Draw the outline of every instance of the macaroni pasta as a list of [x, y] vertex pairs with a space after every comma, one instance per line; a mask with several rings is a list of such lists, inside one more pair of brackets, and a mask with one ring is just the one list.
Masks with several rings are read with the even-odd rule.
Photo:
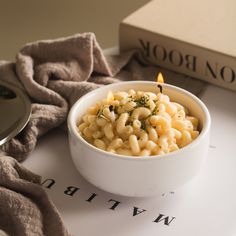
[[120, 91], [115, 93], [109, 92], [106, 99], [89, 108], [86, 114], [82, 117], [82, 121], [78, 125], [78, 130], [84, 139], [98, 148], [106, 151], [122, 155], [135, 156], [144, 156], [159, 155], [175, 151], [189, 144], [199, 135], [198, 126], [198, 118], [190, 116], [188, 110], [183, 106], [175, 102], [171, 102], [169, 97], [161, 93], [156, 93], [130, 90], [127, 92]]

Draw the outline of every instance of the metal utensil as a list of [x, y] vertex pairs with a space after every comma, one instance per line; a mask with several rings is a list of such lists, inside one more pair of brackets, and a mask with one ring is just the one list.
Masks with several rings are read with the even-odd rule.
[[17, 135], [25, 126], [28, 122], [31, 114], [31, 103], [29, 99], [25, 93], [20, 89], [10, 84], [0, 80], [0, 146], [6, 142]]

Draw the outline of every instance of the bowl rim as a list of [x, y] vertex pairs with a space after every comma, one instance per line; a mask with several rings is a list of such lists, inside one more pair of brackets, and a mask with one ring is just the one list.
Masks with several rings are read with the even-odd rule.
[[109, 158], [113, 157], [114, 158], [122, 159], [127, 160], [144, 161], [148, 161], [156, 159], [169, 158], [176, 155], [176, 154], [180, 154], [188, 149], [195, 147], [208, 133], [210, 129], [211, 123], [211, 117], [207, 107], [198, 97], [186, 90], [176, 86], [164, 83], [162, 87], [168, 87], [172, 89], [176, 90], [187, 95], [188, 96], [197, 103], [204, 113], [205, 119], [202, 129], [198, 137], [189, 144], [180, 149], [170, 153], [158, 155], [146, 156], [130, 156], [117, 154], [102, 150], [91, 144], [84, 139], [77, 130], [75, 113], [79, 107], [80, 104], [86, 99], [93, 94], [95, 94], [102, 90], [106, 90], [112, 87], [113, 88], [122, 84], [123, 85], [127, 84], [128, 85], [137, 84], [156, 85], [156, 82], [152, 81], [138, 80], [140, 81], [127, 81], [119, 82], [103, 86], [91, 91], [87, 93], [81, 97], [74, 103], [69, 112], [67, 120], [68, 132], [72, 132], [76, 137], [82, 144], [87, 146], [88, 148], [100, 153]]

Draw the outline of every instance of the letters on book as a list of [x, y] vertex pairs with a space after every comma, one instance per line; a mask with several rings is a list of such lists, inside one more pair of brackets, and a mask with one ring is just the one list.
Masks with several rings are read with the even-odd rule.
[[233, 83], [236, 78], [236, 73], [234, 69], [227, 65], [222, 65], [217, 62], [213, 62], [206, 58], [200, 63], [200, 58], [194, 55], [185, 54], [178, 50], [173, 48], [167, 48], [157, 43], [154, 44], [149, 41], [146, 41], [142, 39], [138, 39], [142, 51], [146, 59], [153, 58], [157, 63], [160, 62], [165, 63], [177, 67], [181, 67], [193, 72], [200, 74], [210, 79], [216, 79], [221, 80], [227, 83]]

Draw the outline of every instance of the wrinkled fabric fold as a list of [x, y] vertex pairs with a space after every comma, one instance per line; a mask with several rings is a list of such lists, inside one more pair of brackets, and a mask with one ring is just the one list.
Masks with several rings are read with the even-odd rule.
[[53, 40], [45, 40], [27, 44], [20, 51], [16, 57], [16, 63], [10, 66], [6, 69], [7, 64], [0, 64], [0, 73], [1, 79], [8, 81], [18, 81], [13, 84], [20, 84], [31, 99], [32, 103], [32, 114], [28, 124], [21, 134], [2, 146], [2, 150], [15, 158], [19, 161], [23, 161], [35, 148], [38, 138], [45, 134], [50, 130], [61, 125], [65, 122], [69, 109], [76, 100], [84, 94], [105, 84], [114, 82], [114, 79], [103, 79], [98, 83], [90, 79], [92, 74], [96, 74], [105, 77], [111, 77], [121, 70], [123, 66], [127, 64], [133, 55], [133, 52], [126, 53], [121, 56], [105, 57], [93, 33], [76, 34], [75, 36]]
[[0, 236], [4, 231], [6, 235], [16, 236], [35, 235], [49, 236], [52, 235], [64, 236], [69, 235], [58, 212], [44, 190], [40, 185], [41, 178], [23, 167], [14, 159], [8, 156], [1, 156], [0, 159], [0, 214]]

